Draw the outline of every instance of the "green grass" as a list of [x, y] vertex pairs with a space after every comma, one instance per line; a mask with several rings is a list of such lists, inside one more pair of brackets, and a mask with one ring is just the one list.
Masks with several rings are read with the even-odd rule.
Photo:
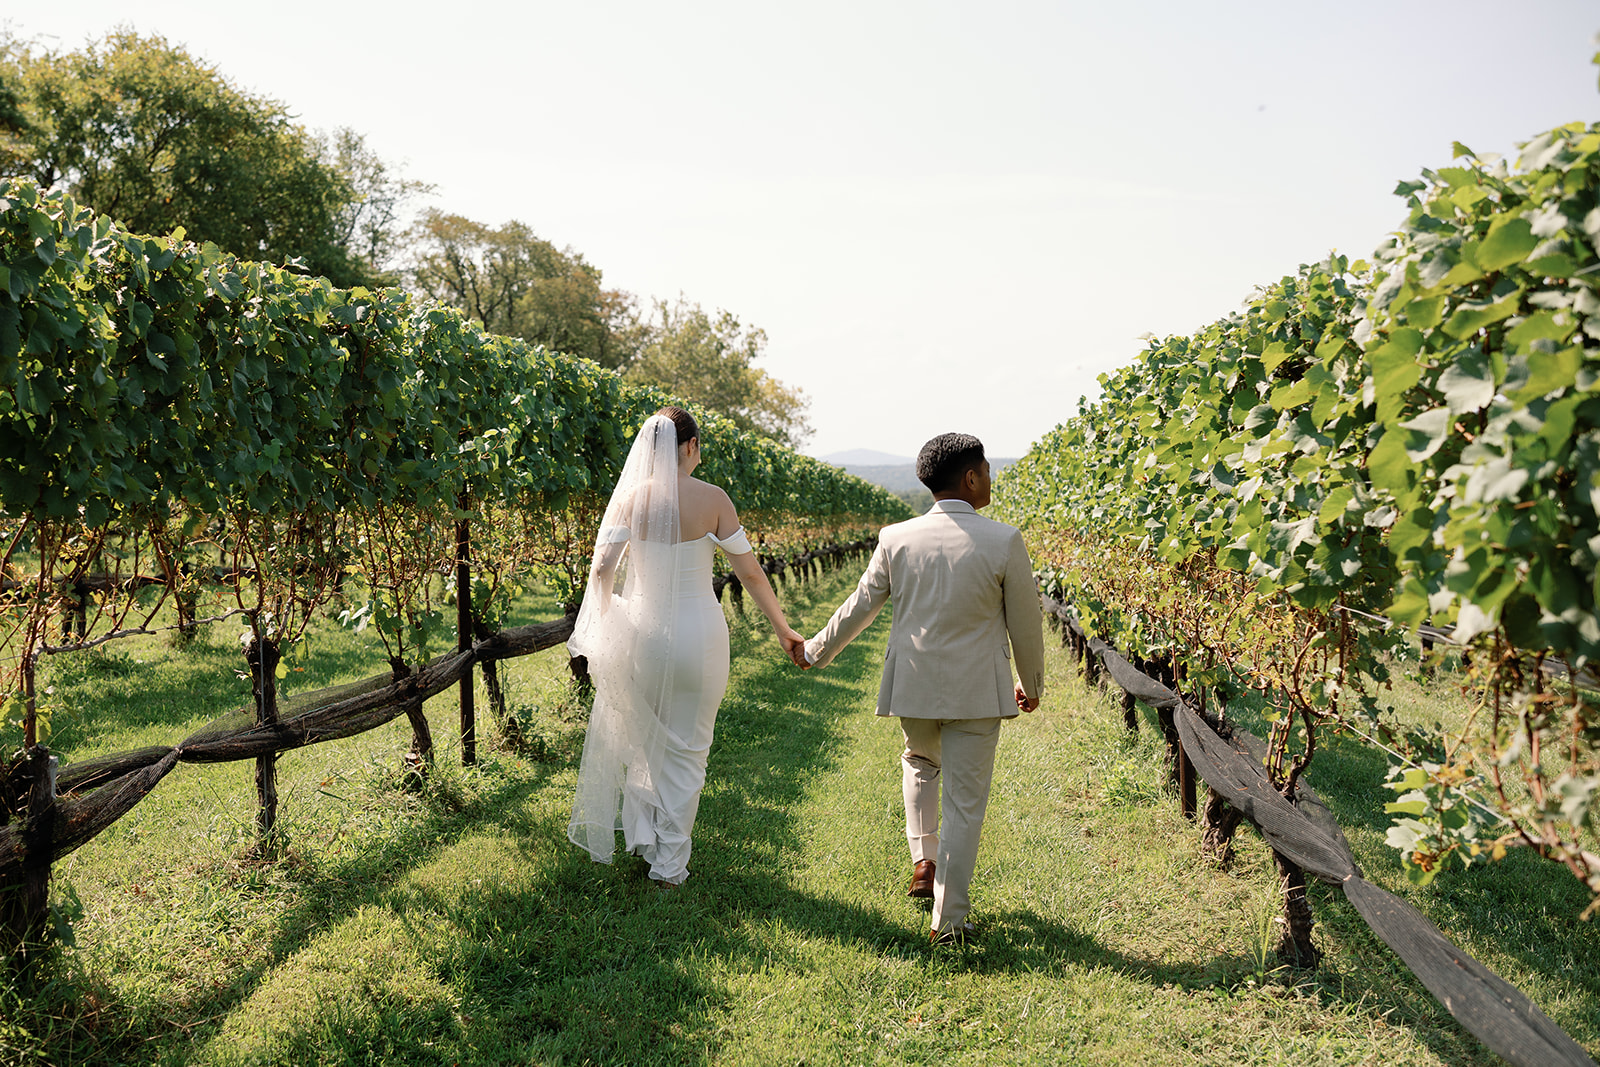
[[[441, 762], [425, 787], [408, 790], [397, 770], [410, 736], [404, 720], [368, 734], [282, 757], [285, 854], [271, 863], [246, 859], [254, 801], [249, 764], [180, 768], [124, 820], [56, 868], [57, 903], [82, 902], [76, 937], [24, 998], [0, 1001], [0, 1059], [9, 1062], [175, 1064], [318, 1063], [656, 1063], [1493, 1064], [1334, 891], [1312, 887], [1323, 967], [1295, 983], [1274, 968], [1276, 896], [1269, 855], [1253, 831], [1241, 830], [1237, 865], [1223, 873], [1200, 860], [1199, 836], [1163, 789], [1155, 730], [1125, 735], [1116, 700], [1084, 687], [1052, 640], [1044, 708], [1005, 726], [973, 895], [984, 936], [967, 948], [928, 949], [926, 912], [907, 899], [896, 724], [872, 715], [887, 624], [883, 619], [827, 669], [802, 675], [784, 662], [764, 625], [733, 619], [733, 677], [718, 722], [687, 884], [660, 895], [633, 859], [597, 866], [564, 838], [583, 720], [559, 651], [512, 661], [508, 687], [540, 758], [480, 744], [481, 766], [459, 769], [450, 694], [429, 704]], [[1584, 893], [1566, 871], [1522, 855], [1412, 889], [1383, 841], [1382, 760], [1340, 741], [1318, 756], [1311, 778], [1341, 820], [1368, 878], [1414, 902], [1460, 944], [1525, 991], [1590, 1051], [1600, 1051], [1600, 928], [1576, 922]], [[156, 640], [128, 646], [127, 660], [63, 672], [56, 692], [79, 711], [61, 719], [55, 744], [72, 757], [172, 741], [247, 695], [230, 629], [183, 653]], [[300, 689], [361, 677], [383, 661], [373, 645], [336, 629], [319, 631], [313, 669], [291, 677]], [[781, 593], [798, 626], [818, 627], [856, 577], [849, 571]], [[1420, 717], [1457, 714], [1447, 684], [1400, 684], [1395, 699]], [[554, 615], [554, 605], [532, 598], [517, 621]]]

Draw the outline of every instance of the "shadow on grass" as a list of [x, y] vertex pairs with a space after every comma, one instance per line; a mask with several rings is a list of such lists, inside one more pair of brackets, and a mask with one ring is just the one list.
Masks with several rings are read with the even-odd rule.
[[[295, 1039], [332, 1060], [359, 1060], [367, 1049], [385, 1047], [407, 1062], [496, 1061], [670, 1062], [702, 1061], [718, 1014], [730, 1005], [704, 963], [754, 967], [784, 950], [766, 930], [773, 919], [793, 929], [887, 945], [908, 941], [905, 928], [872, 913], [795, 893], [785, 875], [802, 845], [801, 828], [787, 815], [804, 801], [810, 779], [836, 765], [845, 737], [838, 709], [860, 710], [857, 690], [836, 680], [801, 675], [780, 656], [769, 635], [735, 618], [736, 683], [720, 710], [705, 790], [698, 815], [689, 883], [665, 894], [647, 879], [642, 861], [621, 855], [613, 866], [598, 865], [565, 840], [568, 796], [542, 804], [524, 804], [544, 783], [529, 785], [526, 796], [490, 799], [485, 814], [532, 873], [532, 888], [513, 892], [497, 886], [409, 887], [401, 906], [406, 916], [444, 916], [456, 936], [434, 962], [435, 976], [462, 997], [461, 1011], [432, 1030], [407, 1031], [381, 1010], [364, 1021], [347, 1020], [340, 1034], [321, 1024]], [[849, 649], [836, 678], [874, 668], [866, 644]], [[375, 872], [392, 884], [396, 872]]]
[[[178, 745], [197, 724], [230, 715], [251, 704], [249, 677], [240, 677], [248, 668], [230, 629], [225, 632], [215, 626], [179, 649], [166, 645], [163, 638], [141, 638], [143, 646], [130, 644], [127, 649], [116, 646], [53, 657], [47, 663], [44, 681], [58, 690], [57, 699], [65, 713], [57, 716], [51, 747], [69, 760], [80, 752], [96, 756], [109, 754], [98, 739], [108, 731], [170, 727], [170, 734], [143, 743]], [[319, 635], [312, 655], [303, 660], [292, 657], [281, 698], [286, 701], [327, 686], [385, 673], [388, 669], [381, 647], [339, 630]]]
[[[990, 909], [984, 937], [968, 948], [928, 949], [921, 923], [794, 889], [786, 874], [804, 842], [793, 817], [815, 776], [836, 766], [847, 735], [840, 716], [863, 713], [860, 691], [839, 679], [877, 675], [874, 648], [865, 641], [847, 648], [834, 672], [798, 679], [763, 632], [755, 640], [747, 627], [737, 640], [738, 680], [721, 710], [696, 831], [691, 881], [676, 891], [660, 894], [631, 856], [602, 867], [565, 841], [568, 795], [556, 796], [552, 779], [569, 772], [569, 765], [537, 765], [503, 776], [484, 774], [465, 806], [433, 802], [370, 852], [314, 866], [279, 917], [264, 958], [207, 995], [140, 1011], [112, 1058], [121, 1063], [178, 1062], [204, 1054], [204, 1042], [285, 962], [361, 909], [375, 907], [398, 920], [418, 944], [435, 944], [426, 975], [449, 989], [453, 1004], [415, 1003], [369, 986], [358, 991], [379, 1010], [358, 1012], [351, 1004], [321, 1003], [274, 1061], [449, 1063], [462, 1062], [701, 1063], [715, 1054], [718, 1016], [734, 1006], [709, 962], [748, 973], [795, 959], [774, 926], [869, 949], [874, 955], [926, 960], [982, 973], [1109, 969], [1155, 986], [1207, 987], [1238, 980], [1239, 959], [1177, 964], [1125, 955], [1030, 909]], [[438, 860], [465, 835], [498, 834], [532, 873], [514, 890], [494, 885], [400, 885], [407, 875]], [[1319, 983], [1316, 995], [1343, 1004], [1373, 996], [1380, 1005], [1415, 1003], [1389, 987], [1391, 975], [1378, 970]], [[1421, 1027], [1418, 1035], [1448, 1059], [1472, 1048]]]
[[[562, 807], [518, 837], [525, 862], [539, 865], [538, 887], [510, 900], [492, 895], [460, 916], [469, 939], [488, 946], [448, 975], [452, 985], [469, 991], [484, 1007], [458, 1039], [474, 1048], [504, 1048], [515, 1056], [603, 1063], [703, 1061], [716, 1015], [728, 1008], [727, 994], [705, 974], [704, 961], [755, 967], [784, 950], [766, 933], [769, 925], [888, 943], [906, 932], [878, 915], [795, 893], [786, 876], [804, 841], [790, 813], [802, 804], [811, 778], [835, 766], [846, 737], [837, 708], [857, 708], [856, 690], [820, 676], [800, 676], [778, 653], [768, 634], [736, 634], [737, 683], [721, 707], [696, 827], [689, 882], [664, 894], [646, 876], [644, 863], [623, 854], [612, 867], [591, 863], [585, 853], [564, 843], [566, 812]], [[841, 678], [870, 668], [871, 652], [865, 645], [847, 649]], [[553, 838], [563, 839], [552, 860], [544, 845]]]
[[[345, 920], [382, 899], [407, 874], [432, 862], [452, 847], [463, 833], [480, 829], [495, 811], [516, 810], [527, 795], [540, 791], [560, 767], [538, 767], [532, 775], [516, 779], [487, 777], [464, 805], [432, 797], [377, 848], [328, 863], [297, 864], [292, 857], [277, 862], [294, 888], [294, 902], [275, 916], [268, 945], [255, 963], [231, 972], [226, 983], [210, 987], [199, 996], [189, 991], [169, 1000], [154, 999], [136, 1006], [118, 1002], [110, 987], [92, 973], [79, 979], [58, 972], [48, 996], [67, 1001], [88, 999], [96, 1006], [92, 1017], [63, 1033], [42, 1062], [119, 1063], [133, 1064], [186, 1061], [185, 1051], [196, 1053], [232, 1012], [246, 1002], [273, 970]], [[201, 872], [201, 879], [250, 882], [251, 864], [238, 867], [220, 855], [213, 870]], [[34, 1008], [66, 1018], [78, 1017], [76, 1013], [41, 1002]]]

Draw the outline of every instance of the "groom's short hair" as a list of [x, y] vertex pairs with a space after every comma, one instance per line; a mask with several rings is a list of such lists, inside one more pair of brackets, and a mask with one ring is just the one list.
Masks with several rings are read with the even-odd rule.
[[972, 435], [956, 433], [944, 433], [930, 440], [923, 445], [917, 457], [916, 472], [918, 479], [933, 493], [941, 493], [956, 488], [965, 472], [980, 465], [985, 460], [983, 443]]

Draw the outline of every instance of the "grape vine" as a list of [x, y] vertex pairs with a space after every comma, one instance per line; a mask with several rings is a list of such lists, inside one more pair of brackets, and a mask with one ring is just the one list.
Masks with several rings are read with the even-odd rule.
[[[997, 511], [1028, 530], [1056, 588], [1073, 601], [1089, 628], [1138, 656], [1177, 655], [1193, 684], [1224, 707], [1247, 688], [1260, 692], [1275, 723], [1269, 764], [1286, 795], [1314, 753], [1318, 725], [1354, 733], [1391, 751], [1394, 824], [1389, 835], [1416, 880], [1429, 880], [1453, 857], [1463, 863], [1521, 845], [1563, 863], [1600, 898], [1600, 711], [1592, 686], [1600, 642], [1600, 204], [1600, 127], [1572, 123], [1524, 144], [1517, 167], [1457, 145], [1455, 163], [1400, 186], [1409, 218], [1368, 262], [1335, 255], [1259, 291], [1242, 310], [1187, 336], [1154, 340], [1133, 364], [1102, 380], [1102, 396], [1040, 441], [996, 485]], [[1421, 624], [1448, 626], [1470, 655], [1469, 695], [1479, 706], [1457, 731], [1429, 737], [1396, 725], [1379, 702], [1393, 656]]]

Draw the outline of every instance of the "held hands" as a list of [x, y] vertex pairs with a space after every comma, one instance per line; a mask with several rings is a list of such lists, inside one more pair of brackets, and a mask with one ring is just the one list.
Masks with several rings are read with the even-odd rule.
[[1031, 698], [1027, 697], [1020, 682], [1015, 684], [1014, 694], [1017, 705], [1020, 710], [1026, 712], [1032, 712], [1039, 706], [1040, 702], [1039, 698]]
[[811, 665], [805, 655], [805, 638], [791, 627], [785, 626], [778, 630], [777, 636], [786, 653], [794, 664], [802, 669], [809, 669]]

